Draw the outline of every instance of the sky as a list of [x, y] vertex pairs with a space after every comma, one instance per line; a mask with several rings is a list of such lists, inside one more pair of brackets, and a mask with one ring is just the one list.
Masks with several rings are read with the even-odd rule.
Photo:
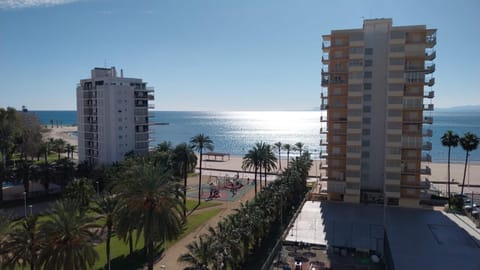
[[116, 66], [117, 70], [123, 69], [125, 77], [141, 78], [155, 88], [155, 110], [219, 111], [238, 110], [309, 110], [320, 107], [322, 36], [336, 29], [362, 28], [363, 19], [392, 18], [394, 26], [424, 24], [437, 30], [435, 86], [435, 106], [441, 108], [480, 104], [480, 88], [476, 81], [480, 76], [480, 54], [478, 50], [480, 42], [480, 0], [439, 1], [403, 0], [338, 0], [334, 1], [304, 0], [236, 0], [40, 0], [0, 0], [0, 107], [12, 106], [18, 108], [25, 104], [30, 110], [76, 110], [76, 85], [80, 79], [89, 78], [91, 68]]

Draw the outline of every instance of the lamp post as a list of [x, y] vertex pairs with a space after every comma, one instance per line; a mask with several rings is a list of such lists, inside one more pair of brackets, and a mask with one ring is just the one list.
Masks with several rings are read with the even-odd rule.
[[98, 196], [99, 194], [99, 181], [97, 180], [96, 182], [97, 194]]
[[30, 212], [30, 216], [33, 216], [33, 206], [31, 203], [29, 206]]
[[24, 216], [27, 217], [27, 192], [25, 191], [23, 192], [24, 198]]

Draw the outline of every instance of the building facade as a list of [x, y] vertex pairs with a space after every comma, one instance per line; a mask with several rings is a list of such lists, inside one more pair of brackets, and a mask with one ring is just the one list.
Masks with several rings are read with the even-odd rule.
[[147, 83], [138, 78], [123, 78], [123, 69], [119, 78], [114, 67], [110, 68], [94, 68], [91, 72], [91, 78], [81, 80], [76, 89], [77, 100], [78, 146], [79, 162], [86, 161], [91, 164], [109, 164], [122, 160], [127, 153], [144, 154], [148, 152], [151, 137], [149, 125], [151, 123], [150, 119], [153, 115], [149, 114], [149, 110], [154, 108], [152, 103], [154, 99], [152, 87], [146, 87]]
[[352, 202], [383, 202], [386, 195], [386, 202], [393, 205], [414, 206], [418, 204], [422, 189], [421, 176], [430, 174], [430, 168], [424, 163], [432, 161], [428, 152], [432, 146], [430, 140], [433, 131], [428, 127], [434, 121], [431, 117], [434, 79], [431, 75], [435, 70], [434, 60], [436, 56], [434, 48], [436, 44], [436, 29], [427, 29], [425, 25], [401, 26], [392, 26], [392, 19], [373, 19], [365, 20], [361, 29], [335, 30], [328, 35], [323, 36], [323, 56], [321, 108], [327, 112], [322, 118], [321, 140], [323, 164], [327, 174], [323, 178], [327, 183], [328, 199]]

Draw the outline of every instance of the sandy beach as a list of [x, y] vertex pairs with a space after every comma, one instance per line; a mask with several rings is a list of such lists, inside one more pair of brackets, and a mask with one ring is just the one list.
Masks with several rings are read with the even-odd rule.
[[43, 137], [45, 141], [51, 138], [56, 139], [61, 139], [65, 140], [68, 144], [76, 146], [78, 145], [77, 137], [71, 135], [72, 132], [76, 132], [78, 127], [74, 126], [64, 126], [60, 127], [55, 127], [51, 128], [49, 127], [45, 129], [47, 131], [43, 133]]
[[[242, 163], [242, 156], [230, 156], [229, 160], [226, 156], [225, 161], [207, 160], [204, 155], [203, 167], [205, 175], [224, 176], [236, 176], [235, 172], [216, 171], [219, 170], [225, 170], [240, 171], [241, 177], [252, 177], [253, 175], [243, 171], [241, 167]], [[70, 133], [77, 131], [77, 126], [64, 126], [60, 127], [48, 128], [48, 131], [44, 133], [44, 138], [60, 138], [64, 140], [69, 144], [76, 146], [78, 145], [77, 138]], [[447, 163], [423, 163], [422, 165], [423, 169], [427, 166], [431, 168], [431, 175], [422, 175], [422, 181], [426, 178], [430, 181], [437, 182], [446, 182], [447, 178]], [[480, 185], [480, 163], [472, 163], [467, 167], [467, 171], [465, 183], [468, 185]], [[464, 163], [451, 163], [451, 177], [455, 183], [452, 187], [453, 192], [461, 191], [457, 184], [462, 182], [464, 169]], [[319, 168], [320, 162], [319, 160], [315, 160], [310, 172], [310, 176], [318, 177], [326, 173]], [[444, 191], [446, 190], [446, 184], [434, 184], [439, 190]], [[476, 193], [480, 193], [480, 188], [470, 188], [465, 188], [467, 192], [471, 192], [472, 190]], [[286, 158], [282, 156], [282, 168], [286, 168]], [[273, 179], [275, 177], [270, 175], [269, 179]]]

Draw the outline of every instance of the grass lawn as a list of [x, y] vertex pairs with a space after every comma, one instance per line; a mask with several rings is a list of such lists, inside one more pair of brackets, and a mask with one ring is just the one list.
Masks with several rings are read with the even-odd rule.
[[[146, 261], [145, 255], [141, 251], [144, 245], [143, 237], [141, 235], [136, 245], [134, 244], [134, 248], [135, 252], [131, 259], [127, 257], [129, 251], [128, 244], [120, 240], [116, 236], [112, 238], [111, 243], [112, 269], [136, 269], [142, 266]], [[190, 233], [211, 218], [219, 213], [221, 209], [216, 208], [214, 209], [206, 210], [199, 213], [194, 213], [187, 217], [187, 223], [184, 232], [174, 241], [170, 241], [165, 244], [167, 249], [179, 240]], [[93, 269], [103, 269], [106, 264], [106, 253], [105, 249], [106, 243], [104, 242], [95, 247], [95, 249], [98, 253], [99, 257]], [[134, 237], [134, 243], [135, 243], [137, 237]]]

